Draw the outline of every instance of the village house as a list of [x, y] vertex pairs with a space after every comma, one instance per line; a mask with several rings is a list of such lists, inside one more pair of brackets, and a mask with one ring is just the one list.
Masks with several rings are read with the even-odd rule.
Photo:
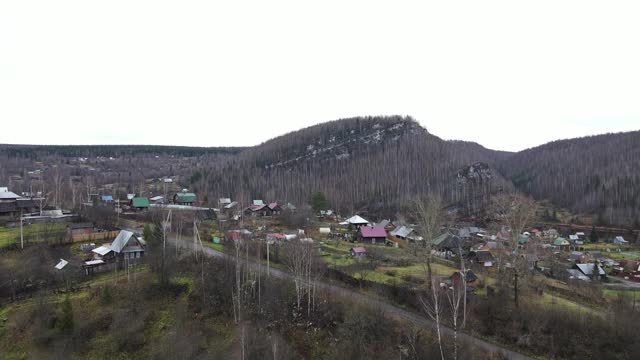
[[369, 242], [373, 244], [380, 243], [384, 244], [387, 238], [387, 235], [384, 227], [378, 226], [361, 226], [358, 231], [357, 237], [358, 241], [365, 242]]
[[149, 199], [150, 203], [155, 204], [163, 204], [167, 201], [166, 200], [164, 197], [165, 196], [155, 196], [150, 198]]
[[[587, 263], [585, 264], [576, 264], [573, 268], [580, 271], [582, 275], [586, 276], [590, 278], [593, 278], [593, 276], [595, 264], [591, 263]], [[599, 264], [597, 267], [598, 275], [598, 279], [602, 279], [606, 277], [606, 273]]]
[[628, 279], [633, 281], [640, 282], [640, 262], [632, 260], [621, 260], [618, 264], [613, 266], [612, 271], [614, 275]]
[[233, 213], [237, 207], [238, 203], [239, 202], [234, 201], [224, 205], [225, 206], [221, 208], [221, 210], [224, 214]]
[[553, 246], [558, 247], [562, 249], [567, 248], [569, 245], [570, 247], [570, 242], [564, 238], [562, 237], [558, 237], [560, 238], [556, 238], [553, 242]]
[[406, 226], [402, 226], [397, 228], [390, 232], [391, 235], [395, 237], [399, 238], [403, 240], [407, 240], [408, 237], [412, 234], [414, 230], [411, 228]]
[[468, 258], [473, 264], [477, 264], [483, 267], [493, 267], [496, 262], [496, 258], [494, 256], [490, 251], [484, 250], [479, 250], [477, 251], [473, 251], [469, 253]]
[[244, 214], [247, 216], [271, 216], [272, 212], [270, 208], [266, 205], [264, 204], [258, 205], [254, 204], [244, 209]]
[[[14, 217], [20, 214], [24, 214], [37, 211], [40, 207], [43, 198], [24, 198], [12, 192], [6, 187], [0, 187], [0, 216], [5, 216]], [[34, 194], [29, 194], [27, 195], [31, 196]], [[42, 194], [38, 194], [39, 197]]]
[[369, 221], [357, 215], [354, 216], [346, 220], [345, 222], [341, 223], [341, 225], [347, 225], [354, 226], [356, 229], [365, 226], [369, 225]]
[[114, 264], [119, 267], [130, 264], [134, 264], [140, 262], [144, 256], [146, 246], [146, 242], [142, 239], [137, 237], [132, 231], [121, 230], [117, 237], [110, 243], [105, 244], [92, 250], [94, 255], [94, 259], [84, 263], [85, 272], [89, 274], [103, 266], [110, 264]]
[[436, 251], [435, 255], [448, 259], [458, 255], [462, 249], [464, 243], [462, 239], [457, 236], [447, 232], [448, 233], [444, 233], [432, 240], [432, 248]]
[[467, 269], [463, 275], [463, 271], [457, 271], [453, 273], [450, 277], [451, 282], [454, 288], [461, 288], [463, 284], [462, 279], [464, 278], [466, 282], [466, 286], [467, 286], [469, 290], [473, 290], [475, 287], [475, 283], [478, 279], [475, 273], [471, 269]]
[[139, 210], [144, 210], [149, 208], [150, 204], [149, 198], [145, 197], [133, 197], [130, 201], [130, 206], [132, 209]]
[[277, 215], [281, 214], [282, 210], [282, 208], [277, 202], [273, 202], [268, 205], [268, 207], [271, 211], [271, 215]]
[[173, 198], [173, 202], [174, 204], [190, 206], [194, 204], [197, 200], [197, 196], [193, 193], [188, 191], [187, 189], [183, 189], [182, 191], [175, 194], [174, 194]]

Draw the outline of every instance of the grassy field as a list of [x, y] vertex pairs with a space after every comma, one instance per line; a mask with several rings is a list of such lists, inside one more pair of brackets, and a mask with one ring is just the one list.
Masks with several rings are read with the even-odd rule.
[[[392, 283], [400, 284], [407, 282], [407, 277], [411, 277], [415, 279], [421, 279], [425, 278], [425, 271], [422, 265], [417, 263], [417, 259], [404, 249], [397, 248], [381, 245], [374, 245], [368, 244], [362, 245], [341, 241], [337, 243], [334, 241], [329, 241], [322, 245], [330, 253], [322, 258], [328, 265], [337, 268], [335, 269], [345, 268], [355, 263], [354, 259], [348, 256], [350, 249], [357, 246], [364, 246], [368, 249], [374, 249], [388, 260], [392, 262], [404, 260], [410, 265], [406, 266], [398, 266], [384, 263], [378, 266], [372, 271], [366, 275], [366, 280], [387, 284]], [[457, 270], [452, 267], [444, 264], [432, 262], [432, 271], [435, 276], [447, 277]]]
[[[67, 223], [37, 223], [23, 226], [23, 235], [25, 242], [38, 242], [43, 241], [46, 239], [57, 238], [66, 231]], [[20, 242], [20, 227], [4, 227], [0, 227], [0, 248], [6, 247]]]
[[203, 242], [203, 245], [218, 251], [223, 252], [224, 252], [224, 245], [222, 244], [218, 244], [211, 242]]
[[640, 289], [634, 290], [628, 290], [608, 289], [606, 288], [602, 290], [604, 296], [609, 299], [611, 300], [615, 300], [620, 296], [626, 297], [630, 299], [637, 299], [640, 303]]

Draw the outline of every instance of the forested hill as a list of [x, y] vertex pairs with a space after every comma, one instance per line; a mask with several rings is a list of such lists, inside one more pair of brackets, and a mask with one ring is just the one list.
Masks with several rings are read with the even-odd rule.
[[554, 203], [579, 213], [596, 215], [596, 221], [613, 224], [640, 224], [640, 136], [640, 131], [600, 135], [553, 142], [517, 153], [499, 164], [499, 168], [503, 175], [511, 179], [517, 188], [533, 195], [537, 198], [551, 199]]
[[142, 155], [169, 155], [189, 157], [208, 155], [232, 155], [240, 153], [245, 148], [237, 147], [198, 147], [176, 146], [142, 145], [22, 145], [0, 144], [0, 155], [5, 155], [12, 158], [21, 158], [38, 159], [44, 157], [56, 156], [65, 157], [112, 157]]
[[[441, 194], [447, 202], [459, 202], [462, 196], [456, 178], [457, 171], [473, 163], [482, 162], [493, 166], [508, 154], [486, 149], [477, 144], [445, 141], [431, 134], [412, 119], [406, 116], [352, 118], [325, 123], [284, 135], [244, 151], [238, 156], [203, 170], [195, 186], [212, 193], [230, 196], [242, 201], [260, 198], [267, 200], [285, 200], [300, 204], [307, 203], [313, 191], [322, 191], [327, 195], [333, 207], [344, 210], [395, 211], [409, 205], [415, 197], [431, 192]], [[495, 173], [492, 180], [496, 189], [511, 185]]]

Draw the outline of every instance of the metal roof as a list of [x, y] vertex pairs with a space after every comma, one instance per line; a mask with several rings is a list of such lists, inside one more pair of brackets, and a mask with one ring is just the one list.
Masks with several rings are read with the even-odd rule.
[[354, 253], [364, 253], [366, 252], [366, 248], [362, 247], [355, 247], [351, 249]]
[[94, 265], [104, 264], [105, 262], [102, 260], [92, 260], [91, 261], [87, 261], [86, 260], [85, 265], [93, 266]]
[[255, 205], [265, 205], [263, 201], [264, 200], [253, 200], [252, 204]]
[[405, 226], [401, 226], [390, 233], [394, 236], [405, 238], [411, 234], [414, 230], [410, 228]]
[[92, 250], [92, 252], [93, 252], [101, 256], [105, 256], [107, 254], [112, 251], [110, 247], [108, 245], [104, 245]]
[[16, 199], [20, 198], [20, 196], [10, 191], [6, 191], [4, 192], [0, 192], [0, 199]]
[[121, 230], [116, 239], [112, 242], [110, 246], [111, 250], [112, 250], [117, 253], [120, 253], [134, 235], [134, 233], [126, 230]]
[[368, 224], [369, 222], [365, 219], [357, 215], [355, 215], [347, 220], [346, 222], [347, 222], [350, 224], [358, 225], [359, 224]]
[[132, 206], [138, 208], [142, 208], [149, 207], [149, 199], [146, 197], [135, 197], [131, 199], [132, 203]]
[[384, 227], [376, 226], [362, 226], [361, 228], [360, 226], [360, 231], [363, 237], [368, 238], [382, 238], [382, 237], [386, 238], [387, 235], [385, 230]]
[[387, 219], [383, 220], [376, 224], [376, 226], [380, 226], [385, 227], [391, 223], [390, 220], [385, 220]]
[[55, 267], [56, 269], [61, 270], [68, 264], [68, 261], [64, 260], [65, 259], [60, 259], [60, 261]]
[[186, 203], [195, 202], [196, 198], [197, 198], [195, 194], [194, 193], [184, 192], [179, 192], [181, 193], [176, 193], [176, 201], [179, 202]]
[[[593, 274], [594, 268], [594, 264], [576, 264], [576, 265], [581, 272], [585, 275], [589, 276]], [[599, 275], [605, 275], [605, 271], [599, 266], [598, 267], [598, 271]]]
[[276, 202], [272, 202], [274, 203], [271, 203], [267, 206], [272, 210], [273, 210], [280, 207], [278, 203]]

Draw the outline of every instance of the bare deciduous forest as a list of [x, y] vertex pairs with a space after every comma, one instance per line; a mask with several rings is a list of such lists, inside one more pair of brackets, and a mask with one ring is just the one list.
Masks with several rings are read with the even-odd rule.
[[[56, 146], [0, 145], [0, 183], [18, 192], [41, 191], [49, 195], [48, 205], [74, 208], [92, 192], [110, 193], [143, 193], [146, 181], [168, 176], [176, 179], [175, 188], [187, 188], [198, 194], [199, 205], [215, 207], [218, 197], [230, 197], [244, 205], [253, 199], [308, 204], [312, 193], [323, 192], [327, 196], [330, 206], [343, 212], [364, 211], [381, 216], [389, 216], [407, 209], [415, 198], [431, 194], [441, 196], [444, 204], [478, 210], [477, 202], [502, 191], [522, 190], [538, 199], [550, 199], [556, 206], [566, 208], [575, 213], [592, 216], [598, 224], [638, 225], [640, 213], [636, 206], [640, 192], [638, 132], [611, 134], [554, 142], [515, 154], [487, 149], [475, 143], [443, 140], [430, 133], [409, 117], [392, 116], [388, 117], [359, 117], [328, 122], [280, 136], [254, 147], [216, 148], [146, 146]], [[477, 183], [470, 165], [482, 170], [482, 181]], [[460, 173], [472, 175], [461, 183]]]

